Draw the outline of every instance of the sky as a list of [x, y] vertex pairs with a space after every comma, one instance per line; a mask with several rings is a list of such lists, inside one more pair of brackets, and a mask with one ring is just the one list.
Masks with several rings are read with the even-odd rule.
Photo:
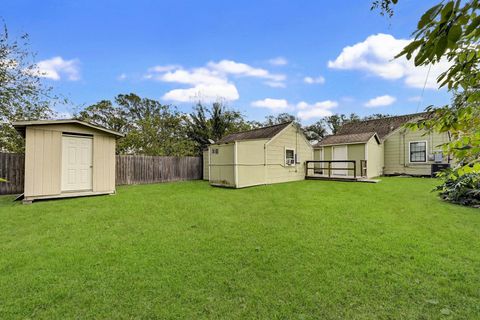
[[450, 95], [446, 90], [438, 90], [435, 79], [449, 65], [445, 61], [430, 68], [415, 68], [411, 62], [393, 58], [409, 41], [420, 16], [439, 0], [401, 0], [392, 18], [384, 17], [376, 11], [370, 11], [371, 0], [317, 1], [252, 0], [248, 1], [152, 1], [145, 0], [127, 1], [3, 0], [0, 15], [13, 37], [27, 32], [30, 37], [30, 49], [36, 53], [36, 62], [45, 82], [71, 101], [71, 105], [57, 107], [61, 115], [68, 116], [84, 107], [104, 99], [112, 99], [118, 94], [131, 92], [175, 106], [181, 111], [190, 112], [195, 102], [201, 100], [208, 103], [222, 99], [229, 107], [240, 111], [250, 120], [263, 120], [265, 116], [282, 112], [294, 114], [306, 125], [334, 113], [356, 113], [363, 116], [375, 113], [402, 114], [422, 111], [425, 106], [449, 103]]

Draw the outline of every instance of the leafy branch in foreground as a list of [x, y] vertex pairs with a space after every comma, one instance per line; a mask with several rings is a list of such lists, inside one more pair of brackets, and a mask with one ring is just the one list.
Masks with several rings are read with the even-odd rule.
[[[413, 60], [415, 66], [430, 66], [437, 63], [446, 62], [451, 66], [436, 79], [440, 88], [445, 87], [455, 95], [453, 104], [440, 107], [431, 106], [426, 110], [431, 113], [430, 117], [408, 126], [413, 129], [423, 129], [450, 133], [451, 141], [443, 146], [444, 150], [456, 159], [456, 166], [453, 172], [445, 176], [447, 183], [449, 179], [455, 180], [465, 174], [480, 173], [480, 108], [480, 21], [479, 12], [480, 6], [478, 0], [463, 1], [459, 0], [442, 1], [425, 12], [419, 20], [416, 30], [413, 34], [414, 39], [395, 58], [404, 57], [409, 60]], [[380, 8], [382, 14], [393, 14], [392, 6], [398, 1], [388, 0], [374, 1], [372, 8]]]

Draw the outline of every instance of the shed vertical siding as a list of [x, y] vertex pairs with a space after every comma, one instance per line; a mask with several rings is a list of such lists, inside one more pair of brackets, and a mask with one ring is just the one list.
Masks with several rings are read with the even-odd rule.
[[209, 180], [209, 154], [208, 150], [204, 150], [206, 151], [203, 151], [203, 180]]
[[87, 134], [93, 136], [93, 147], [92, 192], [97, 193], [113, 193], [115, 190], [115, 146], [116, 142], [115, 137], [98, 130], [80, 125], [74, 124], [52, 124], [50, 125], [39, 125], [27, 127], [25, 133], [26, 140], [25, 153], [25, 199], [30, 200], [39, 197], [58, 196], [62, 195], [61, 185], [62, 177], [62, 137], [63, 133], [73, 134]]
[[56, 195], [61, 193], [61, 132], [31, 128], [26, 128], [26, 135], [25, 158], [25, 197], [36, 196]]
[[[427, 133], [421, 130], [415, 131], [403, 129], [394, 133], [386, 139], [384, 143], [385, 163], [384, 173], [388, 175], [393, 174], [426, 175], [430, 175], [432, 161], [428, 161], [425, 163], [409, 163], [409, 142], [414, 141], [427, 141], [427, 161], [428, 159], [428, 155], [437, 150], [441, 150], [439, 145], [448, 141], [448, 137], [447, 133]], [[446, 155], [444, 155], [444, 163], [447, 163]]]
[[237, 141], [237, 171], [238, 176], [237, 180], [238, 184], [238, 188], [256, 185], [265, 184], [266, 183], [265, 150], [265, 144], [268, 140], [263, 140]]
[[[356, 175], [359, 176], [361, 175], [361, 169], [360, 162], [365, 159], [365, 145], [366, 144], [363, 143], [359, 144], [355, 144], [347, 145], [347, 158], [349, 158], [344, 160], [354, 160], [356, 163]], [[345, 166], [351, 169], [353, 169], [353, 164], [351, 163], [344, 163], [346, 164], [342, 164], [342, 166], [346, 165]], [[348, 170], [347, 175], [352, 176], [353, 176], [353, 170]]]
[[[210, 182], [211, 184], [229, 187], [235, 187], [234, 162], [234, 143], [219, 145], [213, 145], [209, 147], [210, 157]], [[212, 149], [218, 149], [218, 154], [212, 153]]]
[[367, 160], [367, 178], [377, 177], [383, 175], [384, 161], [384, 144], [378, 144], [374, 136], [366, 143], [367, 154], [365, 159]]
[[115, 167], [116, 163], [115, 158], [115, 138], [111, 136], [98, 135], [94, 135], [93, 144], [93, 192], [115, 192]]
[[[305, 161], [313, 159], [313, 148], [305, 139], [302, 133], [295, 126], [291, 125], [283, 130], [280, 134], [275, 137], [266, 144], [267, 179], [267, 183], [275, 183], [302, 180], [305, 178]], [[296, 151], [300, 163], [292, 166], [285, 166], [285, 148], [292, 148]]]
[[333, 156], [332, 158], [332, 147], [330, 146], [325, 146], [324, 148], [323, 146], [324, 154], [323, 152], [324, 158], [324, 160], [327, 161], [332, 160]]

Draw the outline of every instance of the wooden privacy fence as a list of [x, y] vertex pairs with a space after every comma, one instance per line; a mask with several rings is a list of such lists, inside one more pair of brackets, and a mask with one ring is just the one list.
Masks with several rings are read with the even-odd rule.
[[[116, 185], [137, 184], [143, 184], [185, 180], [191, 180], [202, 179], [203, 171], [203, 164], [202, 157], [174, 157], [152, 156], [126, 155], [116, 156]], [[24, 187], [24, 154], [0, 153], [0, 178], [6, 179], [8, 183], [0, 182], [0, 194], [16, 194], [23, 193]]]
[[4, 153], [0, 153], [0, 178], [6, 179], [8, 182], [0, 182], [0, 194], [18, 194], [23, 193], [24, 187], [24, 154]]
[[191, 180], [202, 179], [203, 170], [202, 157], [173, 157], [126, 155], [121, 155], [116, 157], [116, 185], [135, 184], [143, 184], [163, 182], [183, 180]]

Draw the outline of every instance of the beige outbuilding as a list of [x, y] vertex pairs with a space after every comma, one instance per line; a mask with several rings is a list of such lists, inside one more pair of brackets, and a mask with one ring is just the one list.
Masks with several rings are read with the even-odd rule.
[[24, 203], [39, 199], [61, 198], [115, 193], [115, 153], [116, 139], [123, 136], [123, 134], [85, 122], [77, 120], [40, 120], [36, 121], [20, 121], [13, 124], [15, 128], [25, 139], [25, 174]]
[[[369, 178], [387, 175], [433, 176], [438, 171], [449, 166], [452, 162], [448, 154], [445, 154], [442, 148], [442, 144], [447, 143], [449, 139], [448, 133], [429, 132], [425, 130], [412, 131], [403, 125], [430, 117], [430, 113], [418, 113], [361, 121], [355, 121], [344, 124], [335, 135], [328, 136], [314, 146], [314, 152], [315, 160], [343, 160], [356, 161], [357, 176]], [[344, 170], [332, 170], [332, 176], [346, 176], [353, 173]]]
[[204, 154], [205, 167], [204, 171], [211, 185], [236, 188], [301, 180], [305, 179], [305, 161], [313, 159], [313, 149], [300, 128], [293, 122], [280, 124], [232, 134], [225, 137], [210, 146]]

